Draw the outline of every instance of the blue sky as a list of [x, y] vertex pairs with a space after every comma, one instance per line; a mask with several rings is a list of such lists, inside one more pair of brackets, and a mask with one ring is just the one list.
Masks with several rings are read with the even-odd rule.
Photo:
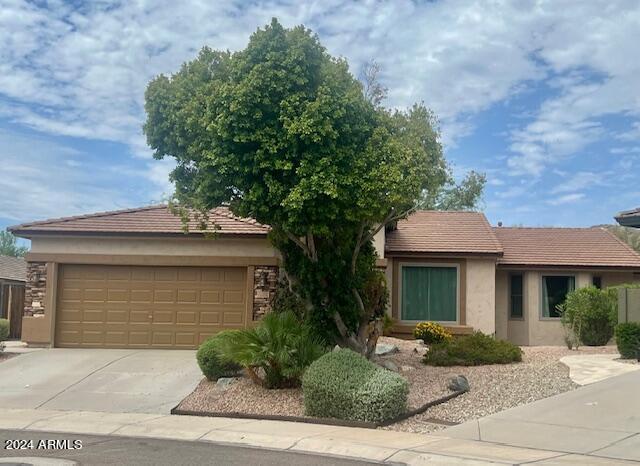
[[138, 206], [160, 201], [172, 192], [168, 179], [171, 162], [153, 160], [141, 133], [144, 87], [157, 74], [174, 72], [203, 46], [236, 51], [246, 45], [249, 34], [275, 16], [287, 27], [302, 23], [314, 30], [331, 53], [348, 58], [353, 74], [360, 75], [364, 63], [374, 58], [382, 67], [382, 81], [389, 89], [387, 105], [400, 108], [422, 101], [439, 115], [446, 153], [458, 177], [471, 169], [487, 173], [488, 183], [482, 207], [492, 223], [567, 226], [586, 226], [611, 222], [615, 212], [640, 206], [640, 62], [636, 46], [640, 43], [640, 1], [477, 1], [320, 1], [116, 2], [28, 2], [0, 0], [0, 227], [38, 219]]

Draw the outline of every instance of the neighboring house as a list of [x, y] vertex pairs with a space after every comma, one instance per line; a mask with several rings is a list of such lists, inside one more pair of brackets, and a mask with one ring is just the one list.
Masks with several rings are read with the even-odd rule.
[[640, 208], [636, 209], [622, 212], [618, 214], [615, 218], [618, 223], [622, 226], [640, 228]]
[[7, 256], [0, 256], [0, 318], [8, 319], [10, 324], [10, 331], [9, 338], [21, 338], [22, 319], [24, 306], [25, 288], [25, 283], [27, 279], [27, 262], [22, 258]]
[[[11, 227], [15, 235], [32, 239], [22, 339], [30, 344], [69, 347], [193, 348], [209, 336], [221, 330], [247, 327], [268, 311], [277, 286], [279, 255], [267, 240], [268, 226], [234, 216], [226, 207], [212, 210], [210, 220], [217, 226], [215, 239], [207, 239], [194, 223], [186, 235], [179, 220], [164, 205], [50, 220]], [[481, 213], [420, 211], [377, 235], [374, 241], [379, 255], [378, 265], [385, 270], [391, 295], [389, 312], [396, 320], [395, 333], [408, 336], [416, 322], [426, 320], [440, 321], [457, 334], [479, 330], [525, 345], [563, 344], [563, 333], [555, 307], [572, 288], [594, 284], [601, 287], [640, 280], [640, 256], [604, 229], [492, 228]]]

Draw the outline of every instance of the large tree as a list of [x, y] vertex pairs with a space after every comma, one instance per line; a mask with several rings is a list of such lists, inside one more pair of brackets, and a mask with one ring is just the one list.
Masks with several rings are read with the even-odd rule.
[[18, 245], [17, 239], [11, 232], [7, 231], [0, 231], [0, 255], [19, 257], [23, 257], [28, 251], [27, 247]]
[[238, 216], [252, 217], [272, 228], [270, 239], [282, 254], [284, 271], [291, 289], [304, 302], [308, 319], [343, 345], [369, 356], [373, 354], [387, 300], [383, 275], [376, 270], [372, 238], [383, 227], [409, 214], [421, 202], [437, 206], [444, 199], [463, 198], [452, 182], [450, 170], [444, 158], [434, 115], [421, 104], [404, 111], [390, 111], [380, 106], [380, 92], [366, 92], [362, 84], [350, 74], [346, 61], [330, 56], [314, 34], [302, 26], [286, 30], [274, 19], [271, 24], [255, 32], [244, 50], [232, 53], [203, 48], [196, 59], [183, 65], [180, 71], [169, 77], [161, 75], [150, 83], [145, 95], [147, 120], [143, 129], [156, 158], [175, 157], [178, 166], [170, 175], [176, 186], [176, 206], [184, 212], [199, 213], [206, 222], [208, 209], [227, 203]]

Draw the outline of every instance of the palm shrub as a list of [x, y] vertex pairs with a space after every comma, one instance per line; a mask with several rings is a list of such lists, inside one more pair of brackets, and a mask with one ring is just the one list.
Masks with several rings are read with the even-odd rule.
[[627, 322], [618, 324], [615, 329], [616, 344], [619, 352], [623, 358], [627, 359], [634, 358], [640, 358], [640, 322]]
[[218, 350], [218, 337], [215, 336], [208, 339], [200, 345], [196, 355], [197, 362], [203, 374], [209, 381], [214, 381], [222, 377], [229, 377], [235, 375], [241, 368], [238, 364], [232, 361], [226, 360], [221, 356]]
[[491, 364], [504, 364], [522, 361], [522, 351], [518, 346], [503, 340], [499, 340], [478, 331], [470, 335], [461, 337], [433, 344], [423, 358], [423, 364], [438, 366], [473, 366]]
[[414, 338], [423, 340], [425, 344], [430, 345], [430, 344], [444, 342], [452, 339], [452, 335], [440, 324], [433, 322], [421, 322], [416, 325], [413, 334], [414, 334]]
[[235, 362], [244, 368], [254, 382], [267, 388], [282, 388], [299, 386], [303, 373], [310, 364], [325, 353], [325, 346], [322, 340], [313, 334], [310, 326], [300, 321], [293, 311], [267, 313], [255, 328], [239, 330], [230, 330], [219, 333], [216, 337], [216, 348], [220, 356], [226, 360]]
[[608, 292], [589, 286], [590, 287], [579, 288], [569, 293], [563, 306], [562, 319], [563, 324], [574, 330], [580, 342], [588, 346], [598, 346], [605, 345], [612, 338], [617, 320], [617, 306], [616, 301], [612, 299], [612, 295]]
[[9, 337], [10, 329], [9, 321], [6, 319], [0, 319], [0, 342], [5, 340]]

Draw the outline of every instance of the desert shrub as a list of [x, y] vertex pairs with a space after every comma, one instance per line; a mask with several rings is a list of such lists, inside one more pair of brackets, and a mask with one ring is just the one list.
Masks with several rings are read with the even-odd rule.
[[504, 364], [522, 361], [522, 352], [519, 347], [509, 342], [495, 339], [478, 331], [472, 334], [433, 344], [423, 358], [423, 362], [428, 365], [439, 366], [473, 366], [491, 364]]
[[347, 349], [341, 349], [324, 355], [312, 364], [304, 375], [302, 384], [304, 396], [305, 414], [311, 416], [373, 422], [378, 422], [397, 417], [406, 411], [408, 391], [408, 381], [401, 376], [378, 366], [357, 353]]
[[218, 340], [216, 336], [208, 339], [200, 345], [196, 355], [197, 362], [202, 372], [208, 380], [214, 381], [221, 377], [229, 377], [235, 375], [241, 368], [238, 364], [224, 359], [219, 353], [217, 347]]
[[0, 341], [4, 341], [5, 340], [9, 337], [10, 329], [9, 321], [6, 319], [0, 319]]
[[392, 332], [393, 327], [396, 323], [396, 320], [387, 314], [385, 313], [382, 318], [383, 334], [387, 336], [391, 334]]
[[267, 388], [281, 388], [298, 386], [304, 372], [308, 366], [325, 352], [324, 342], [313, 334], [310, 326], [300, 321], [293, 311], [267, 313], [254, 328], [248, 329], [224, 331], [216, 336], [216, 345], [218, 353], [226, 360], [233, 361], [246, 369], [253, 381]]
[[618, 324], [615, 329], [616, 344], [619, 352], [623, 358], [636, 358], [640, 357], [640, 322], [629, 322]]
[[426, 345], [447, 341], [452, 339], [452, 335], [440, 324], [433, 322], [422, 322], [417, 324], [413, 332], [414, 338], [423, 340]]
[[563, 323], [574, 330], [578, 338], [584, 345], [593, 346], [605, 345], [612, 337], [617, 319], [617, 306], [616, 301], [612, 300], [611, 293], [589, 286], [590, 287], [579, 288], [569, 293], [563, 306], [562, 319]]

